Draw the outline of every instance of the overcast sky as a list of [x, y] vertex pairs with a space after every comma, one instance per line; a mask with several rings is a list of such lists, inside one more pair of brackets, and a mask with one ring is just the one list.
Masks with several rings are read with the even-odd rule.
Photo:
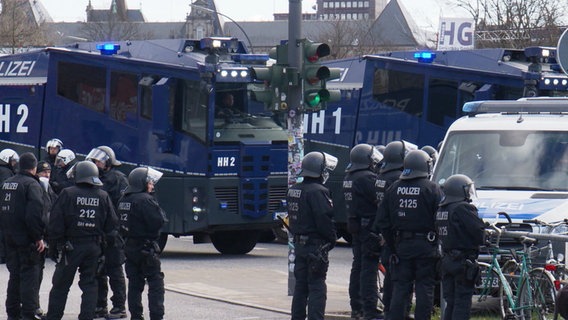
[[[215, 0], [219, 12], [237, 21], [271, 21], [273, 13], [287, 13], [289, 4], [287, 0]], [[127, 4], [130, 9], [141, 9], [147, 20], [151, 22], [178, 21], [183, 21], [190, 10], [191, 0], [127, 0]], [[445, 4], [447, 0], [399, 0], [411, 14], [419, 27], [437, 28], [440, 15], [449, 17], [464, 16], [456, 13]], [[90, 0], [40, 0], [56, 22], [65, 21], [70, 22], [86, 20], [85, 8]], [[91, 0], [93, 7], [97, 9], [106, 9], [110, 7], [111, 0]], [[302, 0], [303, 12], [314, 13], [312, 6], [316, 5], [317, 0]]]

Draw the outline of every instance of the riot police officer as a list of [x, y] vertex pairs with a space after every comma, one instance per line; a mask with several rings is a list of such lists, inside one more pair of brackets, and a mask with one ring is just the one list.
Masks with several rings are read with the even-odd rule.
[[[15, 169], [19, 160], [19, 156], [14, 150], [10, 149], [5, 149], [0, 152], [0, 183], [11, 177], [15, 175]], [[3, 238], [3, 234], [0, 229], [0, 264], [6, 263], [6, 255], [5, 244]]]
[[[57, 155], [55, 159], [54, 172], [50, 175], [50, 179], [52, 187], [56, 194], [59, 194], [64, 188], [75, 185], [72, 178], [72, 174], [70, 172], [77, 161], [75, 153], [69, 149], [62, 149]], [[49, 149], [52, 150], [53, 148]]]
[[330, 171], [334, 170], [337, 164], [337, 158], [326, 153], [313, 151], [307, 154], [302, 160], [300, 176], [304, 177], [302, 181], [289, 188], [287, 196], [288, 209], [291, 231], [294, 236], [295, 255], [294, 274], [296, 280], [291, 308], [292, 320], [306, 320], [306, 306], [308, 319], [315, 320], [324, 319], [327, 291], [325, 282], [329, 263], [328, 258], [328, 251], [332, 249], [336, 240], [336, 233], [334, 223], [332, 219], [333, 213], [333, 205], [329, 190], [324, 184], [329, 177]]
[[[377, 197], [379, 205], [383, 199], [386, 191], [395, 181], [399, 179], [403, 169], [403, 164], [404, 158], [407, 152], [406, 143], [402, 140], [398, 141], [393, 141], [387, 144], [383, 151], [383, 159], [376, 182]], [[383, 284], [383, 294], [382, 299], [384, 306], [384, 310], [385, 315], [388, 315], [392, 296], [393, 284], [392, 284], [389, 260], [392, 253], [389, 246], [382, 246], [381, 260], [385, 270], [385, 276]], [[380, 234], [381, 232], [380, 220], [375, 218], [375, 222], [372, 228], [374, 234]], [[410, 289], [410, 294], [412, 293], [413, 289]], [[411, 300], [411, 295], [408, 299]]]
[[63, 150], [63, 144], [61, 140], [57, 138], [53, 138], [49, 140], [48, 140], [46, 144], [46, 156], [43, 160], [49, 163], [50, 167], [55, 168], [55, 164], [56, 158], [60, 151]]
[[396, 320], [403, 320], [408, 302], [408, 296], [413, 284], [415, 287], [416, 301], [415, 316], [416, 320], [430, 319], [433, 306], [433, 293], [435, 284], [436, 266], [438, 259], [436, 247], [435, 216], [441, 196], [440, 186], [429, 180], [431, 169], [431, 159], [426, 152], [419, 150], [412, 150], [404, 157], [404, 170], [399, 179], [386, 191], [385, 196], [379, 207], [378, 213], [379, 225], [388, 245], [392, 251], [390, 260], [392, 281], [394, 285], [389, 314], [389, 319]]
[[101, 244], [104, 237], [112, 234], [118, 227], [118, 221], [110, 198], [107, 192], [101, 189], [102, 183], [98, 176], [98, 169], [91, 161], [81, 161], [76, 164], [74, 172], [76, 185], [63, 190], [54, 204], [51, 211], [48, 231], [50, 238], [50, 258], [57, 262], [52, 281], [53, 286], [50, 292], [47, 319], [52, 320], [60, 320], [63, 316], [69, 290], [74, 279], [76, 271], [79, 270], [80, 276], [79, 284], [83, 293], [79, 320], [90, 320], [94, 318], [97, 298], [97, 287], [96, 276], [98, 261], [101, 254]]
[[437, 150], [433, 147], [429, 145], [426, 145], [424, 146], [420, 149], [424, 151], [431, 157], [432, 161], [432, 165], [434, 166], [438, 158], [439, 154]]
[[0, 183], [11, 177], [15, 175], [16, 171], [16, 167], [19, 161], [19, 156], [17, 152], [11, 149], [5, 149], [0, 152]]
[[153, 194], [155, 185], [161, 177], [162, 173], [151, 168], [142, 167], [132, 170], [128, 177], [129, 185], [118, 205], [118, 212], [121, 223], [121, 232], [124, 232], [127, 240], [125, 249], [126, 257], [126, 273], [129, 280], [128, 285], [128, 305], [132, 320], [143, 319], [142, 293], [146, 282], [148, 283], [148, 301], [151, 320], [161, 320], [164, 316], [164, 275], [161, 271], [161, 264], [159, 258], [160, 248], [158, 244], [161, 229], [166, 220], [165, 216]]
[[436, 216], [436, 227], [442, 250], [442, 277], [443, 295], [447, 305], [444, 314], [444, 320], [452, 320], [469, 319], [473, 292], [477, 276], [479, 272], [479, 267], [476, 260], [479, 253], [479, 247], [483, 244], [484, 234], [484, 222], [479, 218], [477, 209], [471, 202], [476, 195], [473, 181], [466, 175], [457, 174], [449, 177], [441, 186], [444, 194]]
[[[97, 276], [98, 286], [97, 316], [113, 319], [126, 318], [126, 282], [122, 265], [125, 261], [124, 246], [124, 241], [117, 230], [115, 238], [110, 238], [104, 251], [105, 261], [103, 272]], [[115, 168], [123, 164], [116, 159], [114, 151], [109, 146], [99, 146], [91, 150], [86, 159], [95, 163], [99, 171], [99, 177], [103, 183], [103, 189], [108, 192], [114, 206], [117, 207], [119, 201], [128, 185], [128, 181], [126, 175]], [[113, 304], [113, 308], [108, 312], [107, 305], [108, 286], [109, 282], [113, 293], [111, 300]]]
[[377, 176], [373, 170], [383, 157], [376, 148], [368, 144], [358, 144], [350, 151], [350, 163], [347, 168], [347, 173], [343, 182], [343, 190], [348, 218], [348, 229], [352, 236], [352, 243], [353, 259], [349, 285], [349, 292], [352, 318], [376, 319], [379, 315], [377, 308], [378, 299], [377, 276], [380, 253], [380, 243], [371, 231], [375, 219], [378, 201], [377, 196], [376, 184]]
[[35, 319], [35, 313], [38, 308], [39, 294], [39, 281], [42, 257], [45, 247], [43, 240], [45, 225], [42, 219], [43, 204], [43, 192], [36, 174], [37, 159], [33, 154], [28, 152], [21, 155], [19, 164], [20, 168], [19, 172], [14, 176], [5, 180], [2, 184], [0, 196], [2, 203], [0, 207], [1, 213], [1, 223], [5, 241], [7, 258], [6, 264], [10, 274], [8, 282], [6, 301], [6, 310], [8, 318], [13, 320], [20, 319], [28, 320]]

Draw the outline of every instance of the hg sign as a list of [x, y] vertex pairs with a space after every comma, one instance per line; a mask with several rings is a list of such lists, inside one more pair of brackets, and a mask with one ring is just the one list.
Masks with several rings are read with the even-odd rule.
[[440, 23], [440, 27], [438, 35], [438, 50], [453, 50], [474, 49], [474, 39], [475, 25], [473, 19], [455, 18], [441, 18]]

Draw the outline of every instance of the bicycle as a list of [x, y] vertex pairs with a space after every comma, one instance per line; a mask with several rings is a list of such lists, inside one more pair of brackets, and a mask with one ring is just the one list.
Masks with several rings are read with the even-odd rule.
[[[554, 285], [556, 290], [559, 291], [568, 281], [568, 271], [564, 262], [565, 258], [564, 254], [560, 253], [556, 256], [553, 247], [552, 243], [549, 239], [547, 246], [548, 250], [548, 254], [542, 266], [543, 269], [551, 273], [554, 279]], [[544, 231], [549, 234], [568, 236], [568, 219], [552, 223], [545, 222], [537, 219], [532, 219], [530, 220], [523, 220], [523, 223], [530, 223], [538, 226], [541, 232]], [[541, 230], [545, 227], [547, 230]]]
[[[531, 249], [536, 239], [525, 235], [506, 231], [506, 227], [499, 228], [493, 223], [487, 231], [492, 236], [496, 236], [495, 244], [488, 244], [491, 255], [490, 263], [479, 262], [482, 281], [480, 288], [478, 301], [482, 301], [490, 297], [498, 296], [500, 311], [502, 319], [519, 319], [523, 320], [535, 318], [540, 319], [552, 319], [554, 313], [555, 299], [555, 292], [551, 274], [540, 270], [536, 271], [531, 269]], [[504, 234], [518, 238], [523, 246], [523, 250], [504, 250], [499, 247], [501, 238]], [[510, 256], [509, 262], [501, 266], [500, 261], [502, 256]], [[510, 223], [511, 221], [506, 213], [498, 213], [505, 216]], [[511, 273], [509, 268], [514, 269]]]

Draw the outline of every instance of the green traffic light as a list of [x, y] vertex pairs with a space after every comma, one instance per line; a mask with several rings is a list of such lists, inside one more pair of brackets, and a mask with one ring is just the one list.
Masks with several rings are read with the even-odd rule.
[[319, 93], [309, 93], [306, 100], [307, 104], [311, 107], [314, 107], [320, 104], [321, 100]]

